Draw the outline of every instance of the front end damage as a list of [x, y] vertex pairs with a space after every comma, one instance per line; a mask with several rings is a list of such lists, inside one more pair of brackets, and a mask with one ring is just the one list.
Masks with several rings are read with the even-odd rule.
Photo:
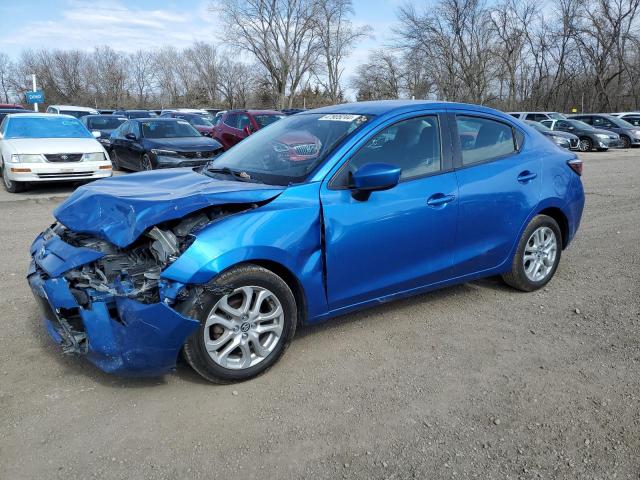
[[198, 230], [223, 216], [257, 206], [253, 205], [226, 206], [200, 210], [182, 219], [165, 222], [148, 229], [131, 244], [121, 247], [99, 237], [71, 231], [60, 223], [55, 224], [37, 237], [31, 248], [32, 259], [28, 273], [29, 284], [43, 312], [47, 331], [66, 353], [83, 355], [102, 370], [111, 373], [137, 375], [161, 375], [174, 369], [178, 353], [189, 335], [199, 326], [199, 322], [180, 313], [180, 305], [197, 294], [201, 286], [188, 285], [162, 278], [162, 273], [193, 241]]

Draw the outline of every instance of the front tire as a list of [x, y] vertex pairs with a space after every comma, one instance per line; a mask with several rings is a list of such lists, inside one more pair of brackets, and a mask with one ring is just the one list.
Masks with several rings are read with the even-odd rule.
[[151, 159], [148, 154], [144, 154], [141, 159], [141, 170], [145, 171], [149, 171], [153, 170], [153, 165]]
[[579, 151], [584, 152], [590, 152], [593, 148], [593, 143], [591, 139], [587, 137], [581, 137], [579, 143], [578, 147]]
[[549, 282], [554, 275], [560, 261], [562, 248], [562, 234], [557, 222], [552, 218], [546, 215], [536, 215], [529, 224], [522, 235], [512, 262], [511, 271], [502, 276], [503, 280], [509, 285], [519, 290], [530, 292], [541, 288]]
[[23, 182], [17, 182], [12, 180], [8, 178], [8, 174], [5, 167], [3, 165], [2, 172], [2, 176], [4, 188], [10, 193], [19, 193], [23, 191], [27, 188], [27, 184]]
[[183, 349], [186, 360], [197, 373], [213, 383], [227, 383], [247, 380], [263, 373], [279, 360], [295, 333], [297, 322], [297, 308], [294, 295], [284, 280], [271, 271], [257, 265], [247, 264], [230, 269], [220, 275], [202, 291], [196, 293], [198, 299], [192, 299], [185, 314], [200, 321], [201, 325], [186, 342]]
[[622, 142], [622, 148], [627, 149], [631, 147], [631, 140], [628, 136], [624, 135], [621, 135], [620, 138]]
[[111, 162], [112, 164], [113, 171], [120, 171], [121, 169], [117, 153], [115, 149], [112, 149], [109, 153]]

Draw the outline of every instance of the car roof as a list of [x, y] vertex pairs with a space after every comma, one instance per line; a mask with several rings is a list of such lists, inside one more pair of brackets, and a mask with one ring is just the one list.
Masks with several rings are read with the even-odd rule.
[[155, 116], [157, 117], [140, 118], [130, 119], [128, 120], [132, 122], [143, 121], [151, 120], [156, 121], [178, 121], [180, 120], [174, 117], [167, 117]]
[[270, 115], [282, 115], [282, 112], [276, 110], [264, 109], [230, 109], [232, 110], [222, 111], [221, 112], [232, 114], [230, 113], [247, 113], [251, 115], [269, 114]]
[[98, 111], [94, 108], [90, 107], [86, 107], [69, 105], [50, 105], [51, 108], [55, 108], [59, 110], [61, 109], [64, 110], [91, 111], [92, 112], [94, 111]]
[[[20, 112], [21, 117], [22, 116], [36, 118], [55, 118], [57, 117], [62, 118], [80, 120], [75, 117], [71, 115], [61, 114], [41, 113], [37, 112], [25, 113]], [[19, 112], [15, 112], [13, 113], [17, 113]]]
[[507, 117], [505, 113], [491, 108], [478, 105], [443, 101], [421, 100], [382, 100], [378, 101], [370, 101], [340, 104], [306, 111], [296, 115], [302, 115], [318, 113], [334, 113], [351, 114], [380, 115], [392, 113], [397, 113], [397, 114], [419, 110], [432, 110], [442, 108], [462, 108], [482, 113], [487, 113], [498, 114], [502, 116]]

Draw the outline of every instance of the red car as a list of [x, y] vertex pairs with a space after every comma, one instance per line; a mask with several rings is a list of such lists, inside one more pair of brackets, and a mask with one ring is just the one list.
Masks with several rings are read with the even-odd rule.
[[223, 146], [225, 151], [254, 132], [285, 117], [281, 112], [270, 110], [231, 110], [224, 113], [219, 119], [214, 128], [214, 134], [213, 138], [219, 141]]
[[214, 133], [214, 125], [209, 119], [201, 115], [194, 113], [188, 113], [176, 111], [177, 112], [166, 112], [161, 115], [161, 117], [167, 117], [181, 119], [189, 123], [204, 136], [213, 137]]
[[24, 107], [18, 104], [0, 103], [0, 109], [20, 109], [24, 110]]

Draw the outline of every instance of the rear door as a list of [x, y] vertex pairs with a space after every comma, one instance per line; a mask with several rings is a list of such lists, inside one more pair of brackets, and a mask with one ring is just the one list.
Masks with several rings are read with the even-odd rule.
[[522, 149], [525, 134], [516, 126], [498, 116], [470, 111], [455, 111], [454, 158], [459, 188], [459, 210], [456, 251], [454, 261], [455, 276], [469, 275], [501, 266], [510, 260], [509, 255], [518, 238], [519, 231], [538, 204], [541, 191], [542, 163], [538, 155], [532, 152], [528, 153]]

